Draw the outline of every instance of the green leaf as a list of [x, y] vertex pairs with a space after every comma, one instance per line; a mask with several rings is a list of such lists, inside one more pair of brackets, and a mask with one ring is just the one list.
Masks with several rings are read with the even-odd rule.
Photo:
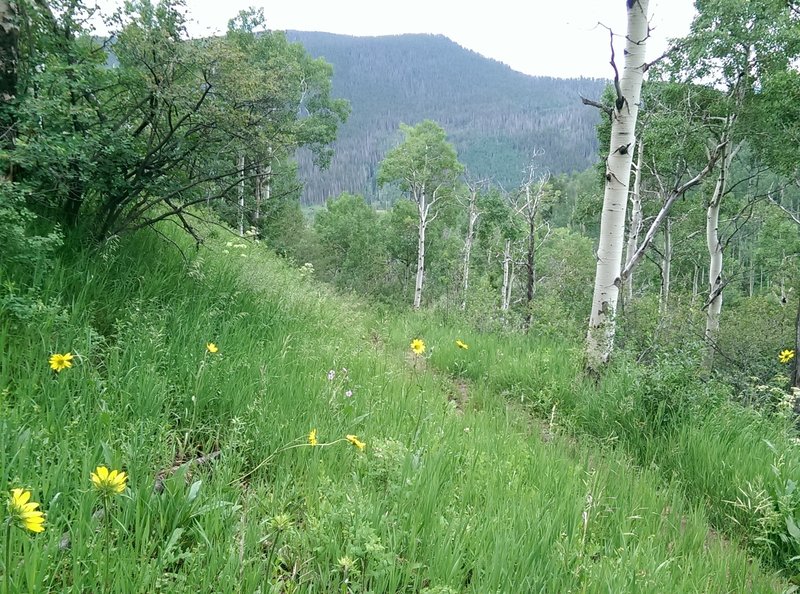
[[202, 483], [201, 479], [193, 483], [190, 488], [187, 498], [188, 502], [193, 502], [197, 497]]
[[795, 522], [792, 516], [786, 516], [786, 523], [787, 529], [789, 533], [795, 540], [800, 541], [800, 529]]

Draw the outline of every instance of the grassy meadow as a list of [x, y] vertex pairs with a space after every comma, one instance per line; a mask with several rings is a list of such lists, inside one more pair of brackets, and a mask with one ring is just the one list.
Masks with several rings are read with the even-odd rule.
[[[141, 232], [95, 252], [71, 250], [37, 281], [43, 289], [35, 300], [6, 301], [0, 320], [0, 486], [27, 489], [47, 516], [42, 534], [7, 524], [2, 533], [2, 592], [372, 593], [667, 592], [790, 592], [796, 543], [779, 540], [797, 504], [793, 484], [800, 461], [781, 423], [742, 413], [701, 382], [664, 367], [659, 377], [648, 376], [623, 361], [597, 386], [581, 378], [579, 346], [533, 337], [478, 334], [459, 321], [428, 314], [387, 315], [317, 284], [308, 270], [294, 268], [255, 245], [215, 229], [197, 252], [184, 237], [165, 231], [184, 253], [152, 232]], [[127, 473], [123, 492], [99, 493], [89, 478], [99, 465]], [[52, 354], [73, 353], [72, 366], [55, 373], [47, 363]], [[414, 337], [426, 341], [426, 353], [417, 357], [408, 347]]]

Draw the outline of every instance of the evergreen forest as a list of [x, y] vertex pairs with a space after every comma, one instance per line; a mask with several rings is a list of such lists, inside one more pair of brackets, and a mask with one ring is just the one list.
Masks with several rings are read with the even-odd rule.
[[302, 44], [312, 56], [323, 58], [333, 66], [332, 94], [348, 101], [352, 112], [337, 134], [331, 166], [321, 171], [306, 152], [298, 153], [303, 204], [320, 205], [344, 192], [362, 194], [371, 204], [393, 203], [398, 195], [377, 186], [377, 169], [386, 151], [400, 140], [399, 124], [433, 119], [445, 128], [461, 159], [473, 174], [509, 188], [517, 186], [533, 152], [543, 152], [539, 164], [555, 174], [583, 171], [598, 159], [596, 127], [600, 114], [582, 107], [580, 96], [599, 97], [606, 83], [597, 79], [561, 79], [527, 76], [461, 47], [443, 36], [419, 35], [359, 37], [287, 30], [287, 37]]

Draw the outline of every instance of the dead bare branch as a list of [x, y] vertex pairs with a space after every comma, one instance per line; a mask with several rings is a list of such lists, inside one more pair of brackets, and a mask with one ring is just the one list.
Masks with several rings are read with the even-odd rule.
[[605, 113], [611, 118], [613, 114], [613, 110], [608, 106], [582, 96], [580, 96], [583, 104], [585, 105], [594, 107], [599, 109]]

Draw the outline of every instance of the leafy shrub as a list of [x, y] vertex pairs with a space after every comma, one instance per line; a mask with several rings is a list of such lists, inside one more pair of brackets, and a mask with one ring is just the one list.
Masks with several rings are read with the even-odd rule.
[[741, 299], [735, 308], [723, 309], [718, 346], [721, 356], [717, 358], [718, 367], [729, 379], [740, 382], [749, 376], [758, 377], [763, 384], [769, 382], [774, 375], [782, 370], [778, 360], [778, 352], [783, 348], [788, 348], [794, 343], [792, 334], [796, 309], [781, 304], [775, 297], [765, 296], [758, 296], [753, 298]]
[[16, 272], [20, 273], [43, 265], [47, 267], [55, 251], [61, 244], [61, 236], [56, 228], [44, 233], [38, 228], [42, 226], [42, 221], [26, 206], [26, 193], [20, 186], [6, 181], [0, 181], [0, 235], [3, 239], [3, 248], [0, 252], [0, 269], [8, 270], [12, 265]]

